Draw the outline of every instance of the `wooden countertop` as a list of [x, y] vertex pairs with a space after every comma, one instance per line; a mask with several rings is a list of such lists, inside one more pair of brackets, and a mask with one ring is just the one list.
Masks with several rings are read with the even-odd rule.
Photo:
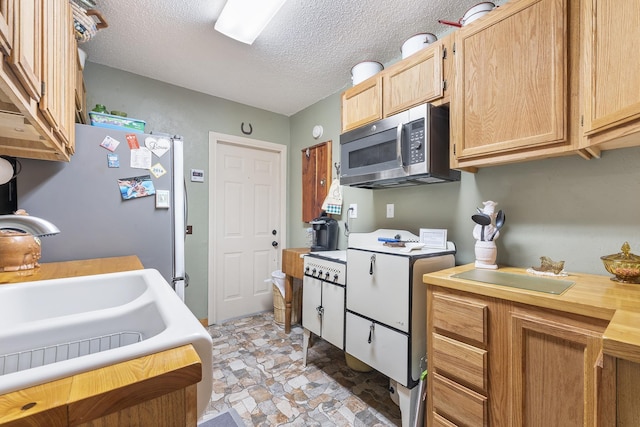
[[142, 269], [144, 268], [137, 256], [128, 256], [80, 260], [62, 262], [44, 263], [34, 269], [11, 272], [0, 272], [0, 284], [17, 283], [31, 281], [73, 277]]
[[[562, 294], [556, 295], [450, 277], [474, 268], [474, 263], [426, 274], [423, 277], [423, 281], [428, 284], [526, 304], [610, 321], [605, 331], [603, 345], [605, 353], [635, 362], [640, 363], [640, 285], [618, 283], [610, 280], [609, 276], [574, 273], [557, 279], [576, 282]], [[527, 274], [526, 269], [511, 267], [500, 267], [498, 271], [510, 273]]]
[[[157, 397], [170, 391], [180, 389], [199, 382], [202, 377], [201, 362], [192, 344], [94, 370], [0, 396], [0, 425], [7, 423], [11, 425], [57, 425], [51, 420], [60, 412], [64, 412], [64, 417], [68, 417], [69, 425], [78, 425], [130, 406], [136, 402], [140, 402]], [[26, 423], [21, 424], [20, 419]]]
[[[42, 423], [28, 425], [50, 425], [47, 421], [52, 415], [62, 411], [69, 416], [69, 420], [79, 423], [88, 416], [97, 417], [101, 414], [116, 411], [136, 400], [150, 399], [170, 389], [176, 389], [197, 383], [201, 378], [201, 363], [197, 353], [191, 344], [124, 362], [6, 394], [0, 396], [0, 424], [21, 425], [19, 420], [42, 421]], [[117, 257], [50, 263], [44, 263], [37, 269], [0, 273], [0, 283], [13, 283], [144, 269], [143, 265], [136, 256]]]

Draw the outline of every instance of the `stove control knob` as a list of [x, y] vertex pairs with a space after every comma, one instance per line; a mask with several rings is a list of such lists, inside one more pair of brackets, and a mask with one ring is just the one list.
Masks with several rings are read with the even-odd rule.
[[312, 275], [315, 275], [316, 271], [316, 270], [314, 267], [311, 272]]
[[318, 270], [318, 277], [321, 277], [323, 273], [322, 270]]
[[305, 269], [305, 273], [308, 273], [310, 269], [310, 268], [308, 265]]
[[337, 282], [339, 277], [340, 276], [336, 273], [335, 275], [334, 273], [334, 281]]
[[328, 270], [325, 274], [325, 279], [328, 279], [330, 275], [330, 273]]

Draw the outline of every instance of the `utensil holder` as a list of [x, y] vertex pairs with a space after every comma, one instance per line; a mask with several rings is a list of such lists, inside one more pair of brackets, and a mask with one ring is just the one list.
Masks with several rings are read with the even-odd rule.
[[498, 268], [495, 262], [497, 257], [497, 249], [495, 241], [487, 241], [477, 240], [474, 248], [476, 257], [475, 266], [477, 268], [492, 269], [496, 269]]

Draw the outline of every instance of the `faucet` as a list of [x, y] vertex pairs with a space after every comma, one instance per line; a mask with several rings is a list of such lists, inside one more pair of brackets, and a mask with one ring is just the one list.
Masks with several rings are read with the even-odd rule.
[[39, 237], [52, 235], [60, 233], [60, 231], [55, 225], [48, 221], [37, 217], [26, 215], [14, 215], [10, 214], [8, 215], [0, 215], [0, 230], [5, 229], [10, 229], [25, 232]]

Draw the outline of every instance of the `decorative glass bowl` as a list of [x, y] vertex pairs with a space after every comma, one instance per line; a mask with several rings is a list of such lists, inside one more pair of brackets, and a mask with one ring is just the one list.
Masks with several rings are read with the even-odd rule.
[[614, 275], [611, 280], [623, 283], [640, 283], [640, 257], [631, 253], [629, 244], [626, 241], [621, 248], [622, 252], [601, 257], [605, 268], [608, 272]]

